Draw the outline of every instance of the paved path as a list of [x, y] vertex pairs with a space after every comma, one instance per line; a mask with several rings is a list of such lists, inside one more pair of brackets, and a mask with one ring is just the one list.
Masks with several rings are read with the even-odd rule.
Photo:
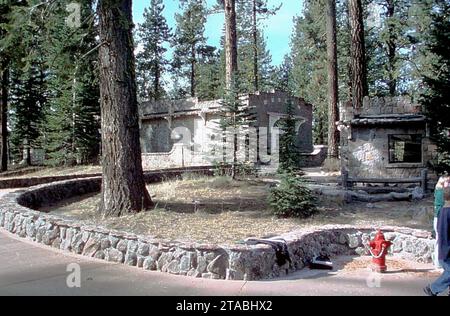
[[[371, 288], [366, 284], [370, 273], [366, 271], [361, 271], [357, 273], [333, 273], [309, 271], [293, 274], [287, 278], [270, 281], [255, 282], [233, 281], [218, 281], [188, 278], [143, 270], [67, 254], [17, 238], [0, 229], [0, 295], [145, 295], [206, 296], [210, 295], [221, 296], [239, 296], [260, 295], [264, 296], [283, 295], [381, 295], [422, 295], [422, 287], [432, 280], [430, 276], [424, 276], [396, 274], [384, 275], [379, 288]], [[69, 274], [66, 270], [70, 263], [78, 263], [81, 267], [81, 288], [73, 289], [68, 287], [66, 281]]]

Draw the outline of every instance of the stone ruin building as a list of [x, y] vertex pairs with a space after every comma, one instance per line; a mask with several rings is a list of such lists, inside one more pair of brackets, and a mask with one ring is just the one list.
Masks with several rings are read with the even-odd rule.
[[[143, 155], [143, 164], [145, 169], [157, 169], [173, 167], [202, 166], [211, 165], [211, 161], [207, 159], [211, 147], [216, 140], [219, 127], [221, 108], [221, 100], [207, 101], [200, 101], [195, 98], [185, 100], [152, 102], [145, 102], [140, 104], [141, 126], [141, 140]], [[290, 98], [294, 105], [298, 132], [297, 145], [305, 165], [315, 165], [320, 166], [326, 157], [326, 148], [322, 146], [313, 146], [312, 127], [313, 121], [312, 112], [312, 105], [299, 98], [293, 97], [286, 93], [273, 91], [267, 93], [259, 92], [242, 96], [241, 100], [244, 104], [255, 107], [256, 121], [255, 126], [264, 128], [267, 132], [269, 141], [268, 146], [270, 152], [271, 144], [271, 130], [278, 125], [280, 121], [286, 118], [286, 103]], [[174, 131], [183, 135], [180, 137], [174, 135]]]
[[375, 186], [421, 186], [425, 191], [427, 187], [427, 173], [429, 161], [433, 159], [436, 149], [435, 145], [430, 140], [428, 122], [420, 105], [413, 104], [409, 98], [371, 98], [365, 97], [362, 109], [354, 109], [350, 103], [341, 107], [341, 120], [338, 125], [341, 132], [341, 157], [343, 180], [344, 186], [349, 187], [356, 183], [364, 183]]

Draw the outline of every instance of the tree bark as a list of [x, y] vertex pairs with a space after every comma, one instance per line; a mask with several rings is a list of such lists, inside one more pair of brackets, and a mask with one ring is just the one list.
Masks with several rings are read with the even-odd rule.
[[1, 132], [1, 172], [7, 171], [8, 167], [8, 132], [7, 128], [8, 114], [8, 99], [9, 77], [9, 71], [7, 67], [5, 62], [2, 66], [0, 77], [1, 82], [0, 95], [0, 110]]
[[395, 4], [394, 0], [387, 0], [386, 3], [387, 10], [386, 15], [389, 24], [388, 27], [389, 33], [389, 37], [387, 41], [388, 67], [388, 74], [389, 78], [388, 79], [389, 95], [392, 97], [396, 96], [397, 88], [397, 81], [395, 73], [396, 71], [396, 65], [397, 43], [397, 38], [395, 34], [395, 28], [392, 24], [391, 18], [394, 18], [395, 12]]
[[226, 69], [226, 86], [229, 90], [232, 85], [233, 78], [238, 69], [237, 54], [237, 38], [236, 19], [235, 0], [224, 0], [225, 16], [225, 25], [226, 37], [225, 41]]
[[193, 45], [191, 51], [191, 71], [190, 76], [191, 76], [190, 80], [191, 90], [191, 97], [195, 97], [196, 95], [196, 79], [195, 75], [196, 67], [196, 58], [195, 45]]
[[365, 49], [365, 36], [364, 32], [363, 9], [361, 0], [349, 0], [349, 5], [350, 21], [352, 41], [351, 48], [352, 79], [352, 90], [353, 106], [356, 108], [362, 108], [364, 97], [368, 95], [367, 72]]
[[254, 81], [254, 88], [255, 92], [260, 90], [259, 89], [259, 83], [258, 64], [259, 60], [258, 51], [258, 42], [257, 15], [257, 5], [256, 1], [258, 0], [253, 0], [253, 32], [253, 47], [254, 59], [253, 63]]
[[99, 50], [101, 110], [102, 150], [103, 155], [102, 160], [103, 173], [100, 211], [106, 216], [120, 216], [125, 214], [136, 213], [152, 207], [152, 202], [144, 182], [139, 134], [139, 119], [136, 89], [132, 32], [133, 25], [132, 18], [132, 0], [99, 0], [98, 4], [99, 28], [100, 40], [102, 44]]
[[337, 38], [336, 15], [336, 0], [327, 0], [327, 44], [328, 66], [328, 83], [329, 105], [329, 122], [328, 145], [328, 154], [329, 158], [338, 158], [339, 154], [339, 132], [336, 124], [339, 120], [338, 99], [339, 101], [338, 84], [338, 71], [337, 48]]

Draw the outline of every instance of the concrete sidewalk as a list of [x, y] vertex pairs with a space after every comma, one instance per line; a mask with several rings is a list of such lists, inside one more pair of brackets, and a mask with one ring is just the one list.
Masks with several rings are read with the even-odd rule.
[[[353, 273], [349, 273], [314, 271], [305, 270], [291, 275], [287, 278], [268, 281], [253, 282], [235, 281], [220, 281], [197, 279], [141, 270], [116, 264], [112, 264], [67, 254], [17, 238], [0, 229], [0, 295], [73, 295], [77, 296], [92, 295], [138, 295], [161, 296], [165, 295], [180, 296], [257, 296], [300, 295], [304, 296], [319, 295], [379, 296], [388, 295], [423, 295], [422, 288], [431, 281], [431, 276], [408, 274], [400, 274], [383, 275], [381, 280], [373, 280], [369, 271], [360, 271]], [[70, 263], [78, 263], [81, 268], [81, 288], [72, 289], [68, 287], [66, 281], [70, 273], [65, 270]]]

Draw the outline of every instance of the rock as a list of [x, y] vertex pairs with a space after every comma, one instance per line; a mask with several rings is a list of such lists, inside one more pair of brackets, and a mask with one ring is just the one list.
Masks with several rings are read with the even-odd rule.
[[101, 242], [95, 237], [91, 237], [87, 242], [83, 250], [83, 254], [84, 256], [93, 257], [95, 256], [96, 252], [100, 250], [101, 248]]
[[110, 235], [108, 238], [111, 243], [111, 247], [116, 248], [118, 244], [119, 240], [118, 238]]
[[128, 248], [128, 242], [125, 240], [120, 240], [117, 244], [117, 245], [116, 249], [120, 251], [125, 254]]
[[85, 243], [82, 238], [82, 233], [79, 231], [77, 231], [74, 235], [72, 239], [71, 246], [72, 251], [76, 253], [77, 254], [82, 254], [84, 247]]
[[354, 234], [349, 234], [348, 237], [349, 247], [353, 249], [360, 247], [362, 243], [361, 233], [358, 233]]
[[177, 275], [180, 274], [180, 266], [178, 261], [177, 260], [173, 260], [167, 265], [168, 266], [164, 268], [168, 273]]
[[196, 270], [201, 274], [205, 272], [206, 272], [207, 268], [207, 262], [205, 257], [198, 257], [197, 260], [197, 266]]
[[105, 252], [105, 259], [110, 262], [121, 263], [125, 262], [124, 261], [124, 256], [123, 252], [113, 248], [110, 249]]
[[143, 269], [146, 270], [150, 270], [154, 271], [157, 270], [157, 264], [155, 260], [151, 257], [148, 257], [144, 260], [143, 265]]
[[207, 279], [212, 279], [217, 280], [224, 279], [221, 276], [213, 273], [203, 273], [202, 276], [202, 278]]
[[359, 247], [355, 249], [356, 254], [360, 256], [366, 256], [370, 255], [369, 251], [364, 247]]
[[137, 255], [137, 266], [138, 268], [142, 268], [143, 266], [144, 260], [145, 262], [145, 257], [143, 256]]
[[104, 251], [100, 250], [99, 252], [98, 250], [94, 256], [94, 258], [102, 260], [104, 260], [106, 255], [105, 255]]
[[56, 249], [60, 249], [61, 244], [61, 240], [60, 238], [56, 238], [52, 243], [52, 247]]
[[138, 246], [137, 253], [139, 255], [144, 256], [144, 257], [149, 255], [150, 247], [147, 243], [144, 243], [140, 242]]
[[158, 260], [157, 261], [157, 270], [163, 271], [163, 268], [171, 262], [173, 258], [173, 254], [171, 253], [162, 253]]
[[30, 223], [26, 226], [26, 233], [27, 237], [32, 238], [34, 238], [36, 235], [36, 231], [35, 224], [32, 222]]
[[105, 238], [101, 240], [101, 242], [100, 246], [102, 250], [105, 250], [109, 248], [113, 247], [113, 246], [109, 238]]
[[193, 268], [194, 269], [189, 270], [186, 275], [189, 277], [191, 277], [198, 278], [202, 276], [202, 274], [197, 271], [197, 270]]
[[339, 241], [338, 239], [339, 244], [344, 245], [346, 245], [348, 241], [346, 235], [341, 233], [340, 235], [339, 233]]
[[423, 200], [423, 199], [425, 195], [423, 189], [420, 187], [416, 187], [412, 192], [412, 199], [416, 201]]
[[138, 249], [138, 242], [133, 240], [132, 240], [128, 242], [127, 251], [127, 252], [136, 253]]
[[226, 280], [244, 280], [244, 274], [242, 272], [232, 269], [227, 269], [226, 274]]
[[137, 264], [137, 257], [136, 253], [130, 253], [130, 252], [126, 254], [125, 259], [125, 264], [131, 266], [136, 266]]
[[228, 261], [228, 257], [224, 254], [222, 254], [218, 256], [207, 266], [207, 271], [211, 273], [219, 275], [225, 277], [229, 262]]
[[162, 254], [162, 252], [158, 247], [152, 246], [151, 245], [148, 256], [152, 257], [154, 261], [157, 261], [160, 257]]
[[189, 271], [192, 267], [196, 266], [196, 254], [191, 252], [192, 253], [188, 253], [181, 258], [180, 261], [180, 267], [181, 271]]

